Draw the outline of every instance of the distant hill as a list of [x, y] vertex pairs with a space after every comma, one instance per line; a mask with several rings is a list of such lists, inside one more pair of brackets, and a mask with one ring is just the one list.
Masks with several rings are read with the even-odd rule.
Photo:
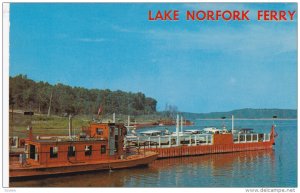
[[246, 109], [231, 110], [233, 111], [225, 112], [221, 112], [201, 113], [190, 113], [184, 112], [183, 115], [189, 119], [215, 119], [223, 117], [230, 118], [232, 114], [236, 118], [241, 118], [256, 119], [267, 118], [271, 118], [276, 115], [278, 119], [296, 119], [297, 117], [297, 110], [291, 109], [260, 109], [244, 108]]

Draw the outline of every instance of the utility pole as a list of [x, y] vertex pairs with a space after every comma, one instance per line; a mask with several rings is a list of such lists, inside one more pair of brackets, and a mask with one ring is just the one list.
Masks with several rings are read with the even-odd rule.
[[72, 116], [73, 115], [69, 114], [69, 138], [71, 139], [73, 135], [72, 128]]
[[48, 111], [48, 115], [47, 116], [49, 117], [51, 113], [51, 106], [53, 93], [53, 89], [51, 92], [51, 93], [49, 106]]
[[12, 117], [11, 115], [12, 119], [11, 125], [12, 129], [12, 133], [13, 133], [13, 129], [14, 125], [13, 126], [14, 120], [14, 103], [12, 103]]

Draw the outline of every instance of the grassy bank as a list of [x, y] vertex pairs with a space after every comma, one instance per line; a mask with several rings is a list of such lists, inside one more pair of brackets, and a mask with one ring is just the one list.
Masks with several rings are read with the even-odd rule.
[[[69, 121], [68, 117], [64, 117], [55, 115], [48, 116], [44, 114], [36, 114], [32, 116], [24, 115], [22, 111], [17, 111], [13, 115], [10, 111], [9, 121], [10, 125], [9, 132], [10, 130], [10, 136], [15, 136], [24, 137], [28, 134], [26, 134], [28, 126], [32, 126], [34, 135], [68, 135], [68, 127]], [[80, 132], [82, 127], [87, 127], [92, 120], [93, 120], [92, 116], [81, 115], [77, 115], [72, 118], [72, 125], [74, 130], [76, 134]], [[147, 115], [131, 116], [131, 123], [145, 123], [154, 122], [162, 118], [157, 114], [152, 115]], [[116, 122], [127, 124], [128, 116], [124, 115], [116, 114]], [[104, 115], [99, 118], [104, 122], [112, 122], [112, 115]]]

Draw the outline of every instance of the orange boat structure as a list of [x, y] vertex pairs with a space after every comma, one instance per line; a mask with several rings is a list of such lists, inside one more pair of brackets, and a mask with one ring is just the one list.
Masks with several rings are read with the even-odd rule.
[[126, 128], [123, 124], [107, 123], [92, 123], [89, 128], [83, 129], [83, 132], [76, 136], [71, 134], [68, 136], [37, 136], [34, 138], [32, 134], [32, 128], [29, 129], [29, 136], [25, 141], [25, 152], [19, 155], [19, 160], [10, 160], [9, 176], [13, 178], [57, 174], [102, 170], [107, 170], [134, 167], [136, 166], [147, 165], [158, 158], [158, 154], [150, 150], [144, 151], [140, 150], [128, 151], [124, 148], [124, 138], [126, 134]]
[[272, 147], [275, 143], [276, 132], [275, 131], [275, 125], [272, 125], [270, 133], [255, 133], [250, 129], [232, 130], [231, 132], [214, 128], [206, 128], [206, 133], [198, 133], [191, 130], [188, 132], [179, 131], [179, 121], [177, 121], [176, 133], [168, 134], [163, 134], [162, 131], [155, 130], [142, 132], [140, 136], [126, 136], [125, 146], [128, 147], [146, 145], [147, 149], [158, 153], [159, 154], [158, 158], [166, 158], [198, 155], [209, 154], [222, 153], [246, 151], [268, 149], [272, 149]]

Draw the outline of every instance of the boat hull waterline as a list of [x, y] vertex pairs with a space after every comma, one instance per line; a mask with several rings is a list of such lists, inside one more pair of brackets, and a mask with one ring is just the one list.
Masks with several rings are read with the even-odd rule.
[[102, 161], [96, 161], [85, 163], [79, 163], [60, 165], [54, 164], [52, 165], [23, 167], [18, 167], [18, 163], [15, 163], [15, 167], [11, 167], [10, 172], [10, 178], [30, 177], [47, 175], [60, 174], [72, 173], [92, 171], [110, 170], [115, 169], [119, 169], [135, 167], [147, 165], [158, 158], [158, 154], [154, 152], [145, 152], [145, 154], [129, 156], [125, 159], [114, 160], [106, 161], [108, 160]]

